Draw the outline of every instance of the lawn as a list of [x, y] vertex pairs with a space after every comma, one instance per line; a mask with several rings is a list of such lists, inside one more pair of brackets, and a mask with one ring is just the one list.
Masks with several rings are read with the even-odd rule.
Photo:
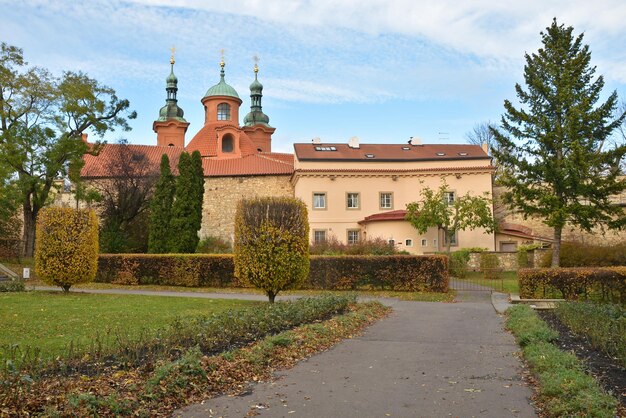
[[[199, 316], [256, 303], [247, 301], [136, 295], [71, 294], [67, 295], [59, 292], [0, 293], [0, 346], [15, 344], [40, 348], [42, 357], [52, 357], [64, 352], [71, 342], [84, 346], [94, 341], [94, 337], [119, 334], [136, 338], [143, 333], [154, 334], [158, 329], [166, 327], [177, 318]], [[0, 351], [0, 357], [4, 354]]]
[[502, 272], [503, 277], [502, 281], [498, 280], [490, 281], [492, 280], [486, 280], [483, 273], [476, 271], [472, 271], [467, 273], [466, 277], [462, 280], [488, 287], [491, 287], [498, 291], [508, 293], [519, 294], [519, 285], [516, 271], [508, 271]]

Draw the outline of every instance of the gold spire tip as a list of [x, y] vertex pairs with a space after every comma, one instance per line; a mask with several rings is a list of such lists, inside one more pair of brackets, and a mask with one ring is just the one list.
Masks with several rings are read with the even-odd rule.
[[220, 65], [223, 69], [225, 65], [224, 56], [225, 50], [223, 49], [220, 50], [221, 56], [221, 58]]
[[172, 64], [172, 66], [175, 62], [175, 54], [176, 50], [175, 46], [172, 46], [172, 48], [170, 48], [171, 55], [170, 60], [170, 64]]
[[254, 68], [254, 72], [257, 73], [258, 73], [259, 70], [258, 63], [260, 60], [260, 58], [256, 55], [253, 56], [254, 63], [255, 61]]

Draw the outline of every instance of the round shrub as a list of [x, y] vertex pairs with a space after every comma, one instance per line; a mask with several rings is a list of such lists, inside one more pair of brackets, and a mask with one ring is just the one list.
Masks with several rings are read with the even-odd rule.
[[298, 199], [282, 197], [264, 197], [266, 198], [247, 199], [241, 200], [236, 211], [235, 224], [235, 276], [244, 283], [248, 283], [265, 291], [270, 301], [274, 302], [275, 296], [282, 290], [295, 287], [307, 278], [309, 270], [309, 247], [308, 240], [309, 230], [306, 205]]
[[37, 274], [45, 283], [61, 287], [67, 292], [73, 284], [90, 282], [94, 280], [97, 271], [98, 255], [98, 224], [96, 216], [93, 210], [77, 210], [69, 208], [51, 207], [42, 209], [37, 219], [37, 224], [35, 258], [35, 270]]

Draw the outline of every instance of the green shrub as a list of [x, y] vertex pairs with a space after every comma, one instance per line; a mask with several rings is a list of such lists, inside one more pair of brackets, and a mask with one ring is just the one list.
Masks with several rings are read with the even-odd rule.
[[219, 237], [209, 236], [204, 238], [200, 241], [196, 250], [196, 253], [213, 254], [228, 254], [232, 253], [232, 247], [230, 242]]
[[492, 253], [480, 253], [480, 267], [481, 271], [484, 275], [485, 279], [502, 279], [502, 270], [500, 266], [499, 260], [497, 255]]
[[626, 304], [626, 267], [606, 267], [604, 268], [550, 268], [522, 269], [518, 271], [518, 277], [521, 298], [551, 298], [556, 297], [571, 300], [587, 299]]
[[149, 394], [158, 399], [167, 398], [179, 399], [184, 396], [191, 387], [197, 386], [206, 380], [207, 376], [205, 371], [201, 363], [201, 359], [203, 355], [199, 348], [195, 347], [186, 352], [181, 358], [173, 362], [166, 363], [156, 369], [146, 383], [146, 389]]
[[299, 199], [280, 197], [265, 197], [267, 198], [244, 199], [239, 202], [235, 218], [235, 276], [244, 283], [248, 283], [261, 289], [268, 295], [269, 300], [273, 303], [276, 295], [283, 290], [296, 287], [305, 280], [309, 271], [309, 246], [308, 242], [309, 230], [306, 205]]
[[449, 268], [450, 266], [450, 274], [455, 277], [460, 278], [464, 278], [467, 274], [468, 265], [470, 258], [471, 249], [463, 249], [450, 253]]
[[590, 302], [568, 302], [559, 304], [555, 312], [561, 321], [565, 324], [575, 333], [585, 338], [595, 347], [618, 359], [625, 368], [626, 366], [626, 308], [615, 304], [601, 304]]
[[16, 279], [14, 280], [10, 280], [0, 281], [0, 293], [7, 292], [20, 292], [25, 291], [25, 284], [24, 280], [20, 279]]
[[98, 223], [95, 213], [91, 210], [76, 210], [68, 208], [50, 207], [41, 210], [37, 219], [37, 227], [35, 249], [35, 272], [45, 283], [62, 287], [67, 292], [73, 284], [91, 282], [95, 279], [98, 262]]
[[542, 244], [531, 244], [527, 245], [520, 245], [517, 249], [517, 259], [518, 269], [531, 267], [528, 258], [528, 252], [542, 247]]

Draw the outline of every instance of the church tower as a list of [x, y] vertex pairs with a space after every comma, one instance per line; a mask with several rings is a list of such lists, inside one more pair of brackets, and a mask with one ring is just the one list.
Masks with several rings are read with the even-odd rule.
[[182, 109], [177, 104], [177, 84], [178, 80], [173, 71], [175, 61], [174, 58], [174, 49], [172, 49], [172, 55], [170, 61], [171, 67], [171, 71], [169, 75], [166, 79], [166, 87], [167, 97], [165, 106], [160, 109], [159, 117], [153, 124], [153, 129], [157, 134], [157, 146], [170, 146], [183, 148], [185, 145], [185, 134], [189, 124], [183, 117], [184, 113]]
[[[255, 62], [254, 71], [255, 78], [250, 86], [251, 110], [244, 118], [244, 130], [254, 143], [258, 152], [271, 152], [271, 136], [276, 129], [269, 125], [269, 118], [262, 110], [262, 96], [263, 86], [258, 80], [258, 75], [259, 67]], [[256, 61], [259, 59], [255, 57]]]

